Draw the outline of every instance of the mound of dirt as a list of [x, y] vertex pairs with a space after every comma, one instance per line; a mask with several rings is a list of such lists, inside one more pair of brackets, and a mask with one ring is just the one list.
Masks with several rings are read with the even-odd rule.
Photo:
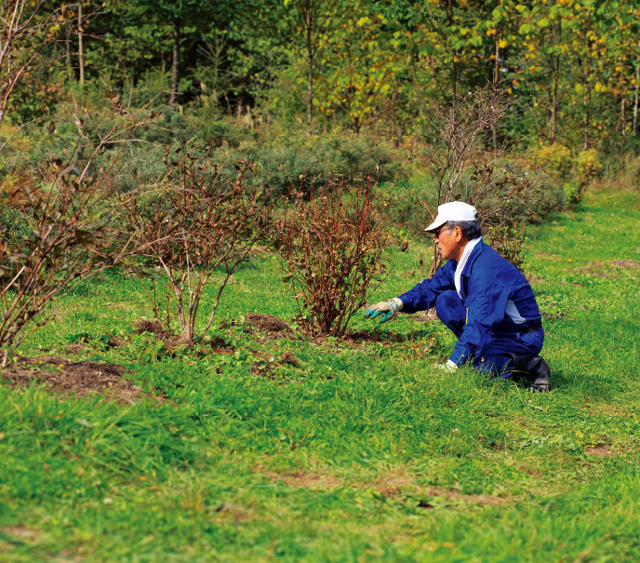
[[151, 320], [143, 318], [133, 323], [133, 330], [135, 334], [141, 334], [144, 332], [148, 332], [156, 335], [162, 338], [169, 337], [173, 336], [171, 332], [164, 328], [164, 326], [157, 320]]
[[375, 329], [368, 330], [363, 330], [352, 332], [348, 332], [341, 337], [341, 341], [347, 343], [360, 343], [365, 342], [378, 343], [390, 345], [394, 343], [405, 342], [403, 336], [398, 334], [393, 333], [381, 332]]
[[175, 334], [168, 329], [159, 321], [142, 318], [132, 324], [134, 334], [150, 333], [155, 335], [164, 345], [168, 351], [174, 351], [180, 348], [184, 347], [185, 343], [181, 336]]
[[138, 386], [122, 377], [127, 370], [122, 366], [90, 361], [72, 362], [65, 359], [49, 357], [29, 358], [20, 357], [17, 361], [1, 371], [1, 378], [15, 387], [25, 387], [33, 382], [37, 382], [64, 396], [83, 396], [93, 393], [102, 393], [110, 399], [124, 403], [133, 404], [137, 400], [145, 396], [150, 396]]
[[435, 308], [432, 308], [426, 311], [420, 311], [409, 316], [414, 320], [422, 323], [430, 322], [439, 321]]
[[271, 333], [288, 333], [292, 332], [291, 329], [287, 323], [281, 319], [275, 316], [263, 314], [250, 314], [245, 317], [246, 322], [250, 324], [255, 328], [261, 330]]

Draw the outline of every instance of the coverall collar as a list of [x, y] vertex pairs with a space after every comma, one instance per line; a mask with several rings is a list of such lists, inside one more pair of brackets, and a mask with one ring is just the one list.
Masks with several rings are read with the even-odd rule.
[[468, 241], [463, 250], [463, 252], [458, 263], [457, 264], [454, 276], [454, 281], [457, 293], [462, 298], [461, 281], [461, 277], [462, 273], [465, 268], [466, 264], [470, 257], [475, 247], [482, 241], [482, 237], [478, 237], [469, 241]]

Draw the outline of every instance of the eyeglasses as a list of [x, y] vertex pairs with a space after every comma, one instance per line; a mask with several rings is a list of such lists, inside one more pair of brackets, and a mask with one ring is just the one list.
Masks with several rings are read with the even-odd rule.
[[434, 233], [433, 234], [434, 238], [438, 238], [442, 232], [443, 230], [450, 231], [452, 227], [445, 225], [432, 232]]

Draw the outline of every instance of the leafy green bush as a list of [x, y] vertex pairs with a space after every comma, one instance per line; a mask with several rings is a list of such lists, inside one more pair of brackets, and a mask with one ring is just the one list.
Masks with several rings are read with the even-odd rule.
[[599, 176], [602, 170], [603, 166], [599, 158], [598, 152], [594, 149], [589, 149], [579, 153], [576, 162], [576, 168], [577, 180], [581, 186], [586, 186], [594, 179]]
[[333, 179], [349, 180], [366, 177], [377, 177], [381, 181], [389, 180], [401, 174], [400, 166], [391, 149], [384, 144], [364, 136], [334, 134], [317, 137], [296, 136], [285, 139], [278, 138], [267, 145], [259, 145], [255, 142], [242, 143], [238, 148], [220, 147], [214, 152], [214, 159], [226, 174], [231, 176], [234, 172], [233, 164], [242, 160], [256, 162], [254, 185], [261, 187], [269, 187], [276, 196], [286, 193], [293, 186], [307, 193], [319, 189]]
[[571, 204], [575, 204], [579, 202], [581, 198], [581, 193], [582, 191], [580, 182], [576, 179], [572, 179], [564, 183], [562, 187], [566, 203]]
[[570, 175], [573, 168], [573, 158], [569, 148], [559, 143], [555, 143], [551, 145], [541, 145], [531, 150], [530, 155], [533, 162], [540, 168], [548, 174], [559, 177], [561, 179], [567, 179]]

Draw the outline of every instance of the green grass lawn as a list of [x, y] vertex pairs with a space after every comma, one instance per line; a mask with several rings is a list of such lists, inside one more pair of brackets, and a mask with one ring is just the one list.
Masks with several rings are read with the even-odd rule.
[[[129, 379], [165, 401], [148, 398], [127, 405], [95, 396], [76, 398], [53, 394], [36, 385], [20, 391], [0, 385], [0, 559], [9, 561], [54, 560], [347, 560], [509, 561], [532, 560], [637, 560], [640, 556], [640, 374], [638, 370], [640, 242], [640, 193], [592, 191], [574, 211], [555, 216], [529, 230], [526, 269], [543, 310], [546, 339], [543, 354], [552, 369], [554, 391], [535, 395], [508, 380], [487, 380], [465, 367], [450, 375], [432, 367], [447, 357], [455, 338], [436, 322], [424, 323], [406, 315], [380, 328], [358, 316], [349, 327], [353, 331], [379, 331], [379, 339], [309, 341], [297, 335], [274, 338], [263, 332], [247, 332], [242, 317], [250, 313], [273, 314], [291, 323], [296, 311], [274, 257], [260, 255], [244, 268], [226, 290], [214, 332], [228, 344], [231, 353], [165, 353], [151, 336], [138, 336], [126, 347], [106, 347], [110, 335], [131, 335], [133, 321], [152, 314], [139, 282], [108, 273], [55, 302], [53, 322], [24, 342], [22, 354], [68, 357], [69, 344], [84, 343], [77, 357], [126, 365]], [[394, 248], [389, 256], [391, 274], [370, 301], [391, 297], [411, 287], [425, 273], [418, 260], [431, 252], [424, 240], [416, 240], [405, 254]], [[296, 361], [282, 361], [285, 351]]]

